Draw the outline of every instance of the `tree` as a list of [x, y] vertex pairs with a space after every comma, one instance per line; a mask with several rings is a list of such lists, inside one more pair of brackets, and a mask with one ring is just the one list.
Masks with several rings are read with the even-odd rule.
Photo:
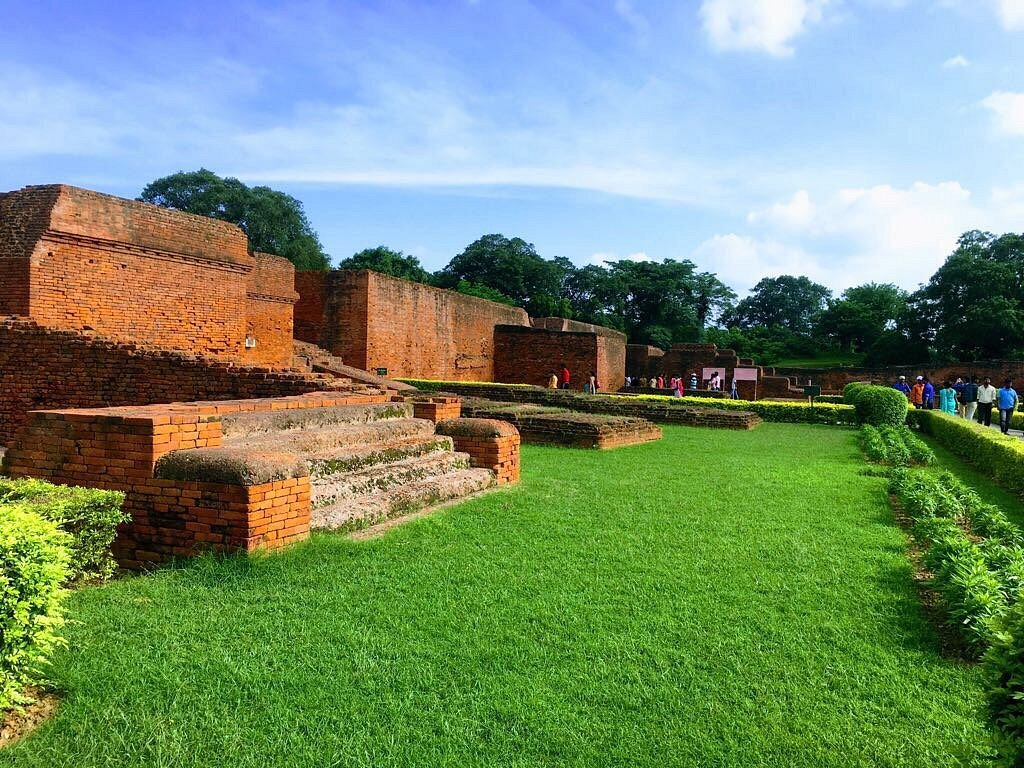
[[365, 269], [415, 282], [426, 283], [430, 282], [431, 276], [421, 265], [416, 257], [380, 245], [374, 248], [365, 249], [342, 261], [338, 265], [339, 269], [347, 269], [356, 270]]
[[223, 178], [206, 169], [190, 172], [180, 172], [157, 179], [145, 187], [138, 199], [172, 209], [230, 222], [240, 227], [248, 236], [250, 249], [286, 257], [300, 270], [327, 270], [330, 262], [304, 212], [301, 202], [287, 194], [264, 186], [249, 187], [235, 178]]
[[829, 307], [822, 312], [816, 325], [816, 329], [819, 335], [835, 340], [842, 350], [864, 352], [881, 337], [884, 331], [894, 329], [898, 320], [906, 313], [909, 294], [893, 284], [866, 283], [862, 285], [846, 289], [840, 298], [829, 302]]
[[927, 321], [927, 332], [933, 335], [937, 353], [941, 358], [960, 361], [1015, 356], [1024, 350], [1024, 235], [1007, 234], [997, 237], [988, 232], [970, 231], [960, 237], [956, 249], [917, 295], [917, 309]]
[[817, 317], [824, 309], [831, 294], [830, 290], [804, 276], [783, 275], [775, 278], [764, 278], [755, 286], [750, 295], [739, 302], [727, 317], [727, 325], [735, 325], [744, 330], [760, 327], [779, 327], [798, 335], [810, 337]]
[[462, 280], [476, 286], [489, 287], [507, 296], [535, 316], [543, 316], [561, 307], [562, 287], [567, 269], [567, 260], [546, 261], [536, 251], [533, 245], [518, 237], [510, 239], [500, 234], [490, 234], [477, 239], [451, 260], [443, 270], [435, 275], [435, 282], [442, 287], [455, 288]]

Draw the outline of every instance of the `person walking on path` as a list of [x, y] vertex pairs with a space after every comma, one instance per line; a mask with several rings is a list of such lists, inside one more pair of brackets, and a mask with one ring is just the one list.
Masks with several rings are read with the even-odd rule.
[[924, 409], [933, 409], [935, 405], [935, 389], [927, 376], [923, 378], [924, 383], [924, 387], [922, 395], [923, 405]]
[[991, 414], [996, 400], [997, 390], [991, 385], [991, 378], [986, 377], [982, 385], [978, 390], [978, 413], [979, 421], [986, 427], [991, 426]]
[[1018, 395], [1012, 386], [1012, 380], [1008, 378], [1004, 382], [1004, 386], [998, 391], [997, 398], [1000, 420], [999, 418], [1000, 429], [1003, 434], [1007, 434], [1011, 425], [1012, 417], [1019, 401]]
[[901, 392], [909, 401], [911, 394], [911, 387], [907, 384], [906, 377], [907, 376], [901, 375], [897, 381], [893, 386], [893, 388]]
[[570, 373], [566, 365], [563, 362], [560, 378], [560, 389], [568, 390], [570, 386]]
[[596, 373], [592, 371], [589, 376], [588, 385], [590, 394], [597, 394], [598, 390], [598, 384], [596, 376]]
[[919, 409], [923, 407], [923, 399], [924, 385], [922, 376], [918, 376], [912, 390], [911, 388], [910, 400], [914, 407]]
[[698, 390], [698, 379], [696, 373], [691, 373], [689, 379], [689, 384], [688, 388], [691, 390]]
[[965, 382], [960, 394], [960, 400], [962, 408], [962, 417], [969, 421], [974, 420], [977, 407], [978, 393], [979, 388], [976, 377], [972, 376]]
[[943, 388], [939, 391], [940, 405], [940, 410], [951, 415], [956, 415], [958, 411], [958, 407], [956, 391], [952, 383], [947, 380]]
[[964, 381], [961, 377], [957, 377], [956, 381], [952, 384], [956, 394], [956, 411], [959, 416], [963, 417], [963, 409], [961, 397], [964, 385]]
[[734, 375], [731, 381], [730, 398], [736, 400], [740, 399], [739, 397], [737, 380], [734, 373]]

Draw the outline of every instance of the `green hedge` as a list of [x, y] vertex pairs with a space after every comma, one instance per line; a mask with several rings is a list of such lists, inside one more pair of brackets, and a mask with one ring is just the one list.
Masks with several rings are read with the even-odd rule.
[[935, 458], [934, 452], [905, 425], [897, 426], [885, 425], [878, 427], [871, 425], [863, 425], [861, 431], [861, 445], [870, 461], [897, 466], [926, 465], [932, 463]]
[[997, 755], [996, 765], [1008, 768], [1024, 765], [1024, 601], [1019, 601], [1006, 612], [994, 631], [991, 645], [984, 658], [983, 668], [986, 692], [986, 713]]
[[55, 485], [37, 479], [14, 479], [0, 478], [0, 507], [13, 504], [31, 509], [47, 520], [54, 523], [71, 536], [71, 556], [68, 579], [73, 582], [90, 579], [106, 579], [112, 575], [116, 566], [110, 550], [118, 525], [130, 519], [122, 510], [124, 494], [119, 492]]
[[865, 382], [851, 382], [844, 386], [842, 393], [842, 398], [843, 402], [852, 405], [856, 404], [857, 395], [861, 390], [870, 385]]
[[916, 411], [916, 419], [925, 433], [930, 435], [942, 445], [963, 460], [990, 477], [1000, 486], [1019, 495], [1024, 495], [1024, 441], [1003, 435], [994, 428], [989, 428], [936, 410]]
[[61, 584], [67, 580], [71, 538], [55, 524], [23, 505], [0, 505], [0, 713], [27, 702], [23, 692], [27, 686], [42, 682], [42, 673], [49, 653], [62, 642], [59, 632], [63, 623], [61, 603], [64, 592]]
[[868, 385], [855, 390], [854, 397], [857, 416], [860, 423], [878, 426], [883, 425], [901, 426], [906, 423], [908, 404], [906, 397], [897, 390], [887, 387]]

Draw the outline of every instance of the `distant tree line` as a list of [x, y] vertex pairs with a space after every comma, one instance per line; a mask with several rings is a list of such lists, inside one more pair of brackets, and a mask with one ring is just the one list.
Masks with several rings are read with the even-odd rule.
[[[871, 365], [931, 363], [1024, 357], [1024, 235], [970, 231], [961, 236], [953, 253], [927, 283], [910, 293], [890, 284], [870, 282], [844, 290], [839, 296], [805, 276], [764, 277], [742, 301], [713, 273], [700, 271], [692, 261], [635, 262], [628, 260], [578, 267], [562, 256], [546, 260], [524, 239], [489, 233], [470, 244], [438, 272], [427, 272], [416, 257], [382, 246], [366, 249], [340, 262], [338, 268], [371, 270], [521, 307], [534, 316], [559, 316], [607, 326], [625, 332], [631, 342], [668, 348], [673, 343], [706, 341], [769, 365], [787, 359], [843, 358]], [[288, 257], [300, 269], [327, 269], [331, 264], [297, 199], [266, 187], [252, 187], [203, 169], [158, 179], [144, 189], [140, 200], [235, 223], [248, 233], [252, 249]]]

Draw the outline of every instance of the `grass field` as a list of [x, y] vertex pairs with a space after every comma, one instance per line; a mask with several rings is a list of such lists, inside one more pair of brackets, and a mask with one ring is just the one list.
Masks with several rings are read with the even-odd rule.
[[0, 766], [436, 766], [953, 766], [984, 738], [976, 710], [981, 693], [977, 669], [940, 657], [934, 632], [922, 614], [900, 530], [894, 527], [881, 478], [863, 475], [855, 430], [766, 423], [750, 433], [666, 427], [664, 441], [604, 453], [526, 446], [523, 484], [398, 527], [382, 538], [360, 543], [326, 534], [274, 557], [209, 559], [79, 592], [72, 600], [71, 648], [58, 656], [54, 673], [64, 697], [57, 717], [29, 739], [0, 753]]
[[861, 353], [834, 352], [813, 357], [799, 358], [785, 358], [775, 363], [775, 367], [795, 367], [822, 368], [846, 366], [861, 366], [865, 356]]

